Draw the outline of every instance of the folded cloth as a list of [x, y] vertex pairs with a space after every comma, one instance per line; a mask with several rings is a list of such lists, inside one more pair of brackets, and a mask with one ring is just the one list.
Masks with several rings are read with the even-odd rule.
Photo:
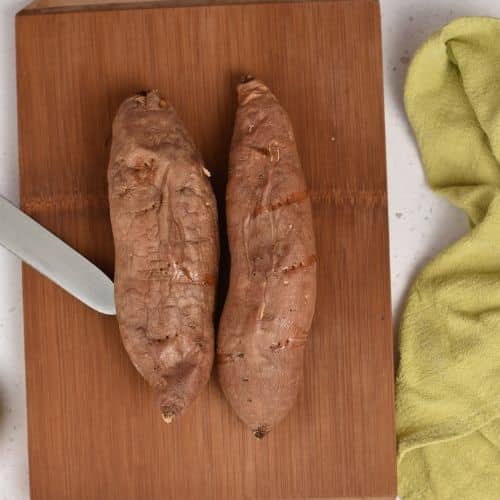
[[466, 236], [438, 256], [425, 268], [412, 287], [402, 319], [400, 335], [400, 362], [397, 379], [398, 490], [403, 499], [500, 500], [500, 20], [488, 18], [461, 18], [449, 24], [431, 38], [417, 53], [410, 67], [405, 90], [405, 106], [417, 139], [428, 182], [433, 189], [466, 212], [472, 228]]

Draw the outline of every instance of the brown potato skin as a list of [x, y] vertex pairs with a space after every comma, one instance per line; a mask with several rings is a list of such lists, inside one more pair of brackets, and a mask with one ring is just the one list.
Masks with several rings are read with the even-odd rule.
[[213, 317], [214, 299], [218, 268], [219, 249], [216, 202], [210, 183], [205, 174], [202, 160], [191, 138], [171, 105], [161, 98], [156, 90], [143, 95], [136, 95], [125, 100], [119, 108], [113, 124], [113, 136], [108, 173], [110, 211], [115, 247], [115, 296], [118, 322], [124, 346], [137, 370], [157, 392], [161, 411], [167, 422], [182, 414], [208, 381], [213, 363], [214, 349]]
[[287, 415], [294, 404], [303, 378], [303, 360], [305, 347], [314, 312], [316, 296], [316, 255], [310, 199], [300, 162], [290, 120], [287, 114], [265, 84], [256, 79], [238, 85], [238, 106], [230, 155], [229, 177], [226, 196], [226, 210], [231, 261], [230, 285], [218, 332], [217, 361], [220, 384], [233, 409], [258, 438], [262, 437]]

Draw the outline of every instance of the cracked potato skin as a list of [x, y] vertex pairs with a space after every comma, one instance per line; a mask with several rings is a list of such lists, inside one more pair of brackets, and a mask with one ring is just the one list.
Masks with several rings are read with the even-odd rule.
[[231, 257], [230, 285], [218, 332], [217, 359], [219, 382], [232, 407], [257, 438], [261, 438], [286, 416], [294, 404], [303, 378], [304, 351], [314, 312], [316, 296], [316, 256], [310, 198], [301, 166], [289, 117], [270, 90], [259, 80], [250, 80], [238, 85], [238, 105], [230, 155], [229, 177], [226, 196], [227, 227]]
[[118, 321], [123, 343], [134, 366], [158, 394], [160, 408], [165, 420], [169, 422], [183, 412], [202, 390], [210, 377], [214, 353], [213, 312], [219, 253], [216, 201], [201, 157], [188, 133], [171, 105], [162, 98], [156, 90], [127, 98], [120, 107], [113, 123], [113, 136], [108, 173], [110, 211], [115, 247], [115, 296]]

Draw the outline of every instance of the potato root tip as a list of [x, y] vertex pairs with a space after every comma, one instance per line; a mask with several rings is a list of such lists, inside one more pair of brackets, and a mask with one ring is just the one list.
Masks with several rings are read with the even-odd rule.
[[249, 74], [245, 74], [241, 76], [240, 81], [242, 84], [247, 83], [254, 80], [255, 79], [253, 75]]
[[163, 412], [162, 414], [162, 418], [165, 423], [170, 424], [172, 423], [174, 419], [174, 415], [172, 413], [168, 412]]
[[268, 433], [269, 432], [266, 428], [262, 426], [252, 431], [253, 434], [256, 439], [260, 440], [264, 438]]

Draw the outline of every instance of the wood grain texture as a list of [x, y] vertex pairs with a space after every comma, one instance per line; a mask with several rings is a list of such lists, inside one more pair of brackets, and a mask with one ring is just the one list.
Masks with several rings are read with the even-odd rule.
[[[379, 5], [371, 0], [328, 0], [320, 2], [98, 11], [21, 16], [17, 17], [19, 128], [22, 208], [107, 272], [113, 274], [113, 249], [107, 199], [106, 171], [112, 118], [122, 100], [135, 91], [158, 86], [172, 101], [203, 154], [223, 213], [228, 154], [236, 103], [235, 84], [241, 73], [252, 73], [267, 82], [291, 116], [312, 199], [319, 260], [317, 310], [306, 355], [305, 386], [293, 411], [264, 441], [255, 440], [230, 409], [214, 379], [177, 424], [167, 427], [159, 417], [153, 394], [136, 372], [122, 347], [115, 318], [104, 317], [87, 308], [28, 267], [23, 272], [31, 499], [112, 499], [255, 500], [395, 497], [395, 449], [393, 407], [393, 375]], [[227, 277], [223, 272], [219, 303], [223, 301]], [[223, 270], [229, 257], [223, 245]]]

